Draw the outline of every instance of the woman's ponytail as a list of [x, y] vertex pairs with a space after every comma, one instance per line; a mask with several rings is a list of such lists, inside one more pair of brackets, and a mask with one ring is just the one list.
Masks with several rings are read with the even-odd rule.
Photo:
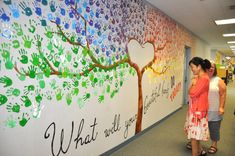
[[211, 64], [209, 60], [205, 59], [204, 58], [202, 65], [201, 65], [204, 71], [206, 71], [206, 70], [211, 68]]

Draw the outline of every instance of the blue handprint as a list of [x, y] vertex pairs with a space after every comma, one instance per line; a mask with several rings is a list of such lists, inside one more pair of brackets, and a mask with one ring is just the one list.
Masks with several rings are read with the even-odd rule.
[[48, 4], [48, 0], [42, 0], [42, 4], [45, 6], [49, 5]]
[[20, 14], [20, 12], [17, 6], [18, 5], [13, 4], [11, 5], [9, 5], [9, 9], [10, 9], [14, 18], [19, 18]]
[[0, 25], [2, 26], [1, 29], [0, 33], [1, 31], [1, 36], [7, 39], [11, 39], [11, 38], [13, 34], [12, 30], [11, 29], [11, 24], [10, 26], [9, 22], [5, 22], [4, 24], [4, 22]]
[[8, 16], [7, 15], [4, 10], [3, 8], [1, 9], [0, 10], [0, 19], [1, 19], [5, 22], [6, 22], [10, 21], [10, 17]]
[[57, 7], [55, 4], [55, 1], [51, 1], [50, 4], [50, 8], [51, 12], [55, 12]]
[[3, 1], [6, 5], [10, 5], [12, 3], [11, 0], [3, 0]]
[[33, 5], [35, 9], [35, 13], [39, 16], [43, 15], [42, 14], [42, 11], [37, 2], [35, 1], [34, 3], [33, 1]]
[[24, 10], [24, 14], [27, 16], [31, 16], [32, 15], [32, 11], [30, 7], [29, 8], [25, 2], [20, 2], [19, 6]]

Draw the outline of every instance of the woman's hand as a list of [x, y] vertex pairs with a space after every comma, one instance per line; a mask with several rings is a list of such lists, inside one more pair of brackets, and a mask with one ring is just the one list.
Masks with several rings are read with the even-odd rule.
[[198, 76], [196, 76], [192, 78], [191, 85], [194, 86], [195, 86], [197, 82]]
[[223, 115], [224, 114], [224, 110], [226, 98], [226, 93], [227, 95], [226, 90], [226, 85], [222, 79], [219, 80], [219, 86], [218, 84], [219, 88], [219, 96], [220, 94], [219, 101], [220, 103], [219, 108], [219, 115]]
[[224, 113], [224, 108], [220, 107], [219, 110], [219, 115], [223, 115]]

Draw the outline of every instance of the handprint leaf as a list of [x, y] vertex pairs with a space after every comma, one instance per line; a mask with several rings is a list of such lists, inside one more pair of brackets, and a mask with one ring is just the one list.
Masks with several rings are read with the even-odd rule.
[[8, 87], [12, 85], [13, 82], [12, 81], [9, 77], [5, 76], [0, 78], [0, 83], [3, 83], [4, 85], [4, 87]]

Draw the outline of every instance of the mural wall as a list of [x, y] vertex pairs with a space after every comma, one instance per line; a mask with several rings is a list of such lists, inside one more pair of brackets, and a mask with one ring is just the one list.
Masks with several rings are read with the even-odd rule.
[[145, 1], [137, 0], [66, 0], [62, 1], [48, 0], [1, 0], [0, 5], [0, 96], [0, 155], [79, 155], [99, 155], [125, 141], [155, 123], [180, 107], [182, 103], [183, 58], [185, 45], [193, 48], [194, 42], [190, 34], [169, 17]]

